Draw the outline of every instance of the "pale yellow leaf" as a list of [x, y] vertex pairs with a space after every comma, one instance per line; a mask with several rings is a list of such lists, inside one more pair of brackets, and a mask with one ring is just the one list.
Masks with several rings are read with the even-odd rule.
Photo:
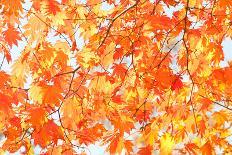
[[91, 67], [97, 63], [99, 62], [100, 58], [92, 51], [90, 51], [92, 50], [88, 48], [84, 48], [79, 54], [78, 52], [77, 59], [77, 60], [81, 65], [82, 66], [85, 68], [87, 68]]
[[113, 58], [115, 46], [115, 43], [113, 42], [111, 42], [106, 48], [105, 54], [106, 53], [104, 57], [102, 58], [102, 62], [103, 66], [108, 67], [111, 63], [112, 65], [113, 60], [114, 62]]
[[32, 85], [29, 90], [29, 99], [33, 101], [34, 103], [38, 103], [41, 104], [42, 103], [43, 95], [44, 95], [43, 91], [41, 87], [36, 85]]
[[12, 75], [11, 79], [12, 81], [12, 85], [15, 87], [21, 87], [23, 88], [24, 86], [25, 81], [26, 83], [26, 78], [29, 72], [29, 67], [27, 62], [26, 61], [22, 62], [20, 57], [13, 65], [12, 68]]
[[64, 20], [65, 19], [67, 19], [66, 14], [63, 12], [58, 12], [54, 17], [54, 18], [53, 22], [54, 26], [65, 25]]

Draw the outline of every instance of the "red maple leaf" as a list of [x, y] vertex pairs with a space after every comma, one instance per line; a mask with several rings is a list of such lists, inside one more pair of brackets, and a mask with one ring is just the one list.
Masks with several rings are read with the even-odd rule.
[[171, 87], [171, 91], [172, 89], [173, 91], [177, 89], [181, 89], [183, 86], [183, 84], [181, 80], [181, 77], [178, 76], [172, 83]]
[[48, 12], [54, 15], [56, 15], [56, 13], [60, 11], [60, 8], [58, 6], [58, 2], [54, 0], [49, 0], [48, 3]]

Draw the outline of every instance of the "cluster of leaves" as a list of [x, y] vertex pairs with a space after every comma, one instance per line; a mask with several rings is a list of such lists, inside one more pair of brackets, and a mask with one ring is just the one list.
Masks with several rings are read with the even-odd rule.
[[[5, 137], [1, 151], [15, 152], [24, 146], [25, 153], [33, 152], [35, 146], [40, 145], [44, 154], [74, 154], [77, 149], [81, 148], [88, 152], [85, 147], [96, 142], [100, 142], [107, 147], [109, 153], [143, 154], [148, 155], [156, 152], [164, 155], [173, 153], [190, 154], [214, 154], [217, 147], [225, 153], [232, 152], [232, 148], [228, 138], [231, 134], [232, 64], [222, 68], [219, 63], [224, 60], [224, 56], [221, 44], [225, 37], [232, 37], [232, 0], [116, 0], [90, 0], [79, 2], [75, 0], [34, 0], [30, 1], [22, 0], [0, 0], [0, 33], [0, 50], [3, 56], [2, 64], [6, 61], [13, 66], [11, 72], [0, 71], [0, 132]], [[12, 62], [13, 57], [12, 46], [18, 47], [18, 42], [26, 42], [25, 47], [18, 58]], [[78, 44], [83, 41], [82, 47]]]

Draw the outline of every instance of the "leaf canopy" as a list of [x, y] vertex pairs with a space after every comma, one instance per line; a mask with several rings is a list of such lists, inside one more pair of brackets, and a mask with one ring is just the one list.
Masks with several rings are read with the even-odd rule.
[[[41, 147], [39, 154], [64, 154], [89, 153], [88, 146], [92, 144], [100, 143], [107, 153], [114, 154], [140, 154], [146, 155], [158, 153], [166, 155], [171, 154], [199, 154], [208, 155], [218, 153], [218, 149], [225, 154], [231, 153], [232, 87], [232, 66], [230, 61], [227, 65], [222, 66], [226, 61], [223, 50], [222, 42], [228, 37], [232, 38], [232, 1], [228, 0], [107, 0], [89, 0], [85, 1], [67, 0], [33, 0], [29, 1], [19, 0], [0, 0], [1, 19], [0, 30], [0, 51], [2, 56], [0, 76], [0, 134], [6, 138], [1, 141], [2, 145], [0, 150], [1, 154], [8, 152], [12, 153], [18, 151], [22, 154], [33, 154], [36, 146]], [[15, 49], [21, 49], [24, 43], [23, 49], [15, 56]], [[3, 69], [6, 66], [11, 66], [10, 70]]]

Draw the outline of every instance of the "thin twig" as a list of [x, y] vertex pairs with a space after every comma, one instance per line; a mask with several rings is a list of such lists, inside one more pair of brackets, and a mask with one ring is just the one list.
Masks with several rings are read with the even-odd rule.
[[232, 108], [230, 108], [216, 101], [214, 101], [202, 95], [198, 95], [204, 98], [208, 99], [215, 104], [216, 104], [225, 108], [231, 111], [232, 111]]

